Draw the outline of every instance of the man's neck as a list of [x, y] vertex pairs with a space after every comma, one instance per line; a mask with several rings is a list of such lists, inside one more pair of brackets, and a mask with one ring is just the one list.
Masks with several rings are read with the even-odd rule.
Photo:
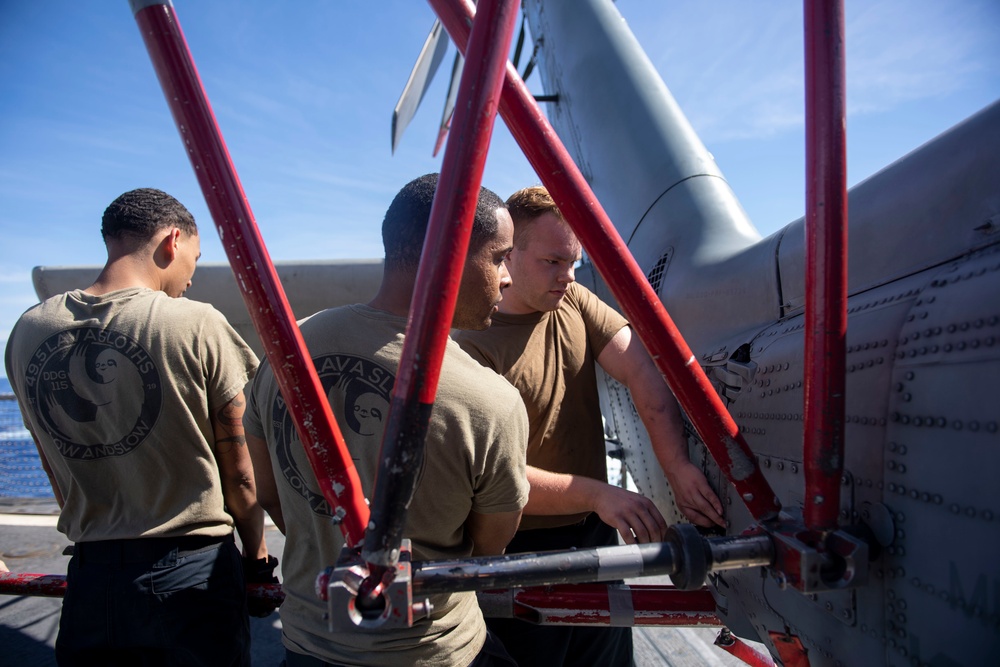
[[415, 281], [415, 273], [400, 271], [388, 270], [384, 272], [382, 282], [375, 296], [367, 303], [369, 307], [403, 317], [408, 317]]
[[518, 298], [512, 291], [513, 287], [509, 287], [503, 294], [503, 298], [499, 305], [499, 313], [505, 315], [528, 315], [540, 312], [536, 309], [528, 305]]
[[160, 289], [159, 282], [154, 274], [142, 263], [137, 262], [127, 257], [121, 257], [113, 260], [109, 260], [94, 283], [82, 291], [97, 296], [129, 288], [146, 288], [154, 290]]

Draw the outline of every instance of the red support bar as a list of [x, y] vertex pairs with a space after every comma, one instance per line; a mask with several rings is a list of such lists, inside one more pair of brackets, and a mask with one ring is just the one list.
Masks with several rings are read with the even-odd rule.
[[62, 575], [55, 575], [28, 573], [0, 572], [0, 595], [30, 596], [45, 597], [64, 597], [66, 588], [66, 577]]
[[512, 591], [487, 591], [478, 595], [513, 595], [513, 617], [529, 622], [546, 625], [682, 626], [716, 627], [722, 624], [716, 613], [716, 605], [712, 594], [706, 589], [694, 591], [681, 591], [671, 586], [631, 586], [596, 584], [575, 584], [521, 589]]
[[[66, 589], [66, 577], [62, 575], [55, 575], [28, 573], [0, 572], [0, 595], [48, 597], [64, 597]], [[285, 600], [280, 584], [247, 584], [247, 597], [252, 600], [272, 603], [276, 609]]]
[[[587, 183], [513, 66], [508, 62], [500, 112], [512, 134], [608, 284], [629, 320], [723, 472], [733, 485], [755, 519], [761, 521], [776, 517], [781, 505], [757, 465], [752, 453], [713, 387]], [[464, 53], [475, 8], [469, 0], [429, 0], [455, 43]]]
[[387, 567], [397, 562], [409, 503], [423, 459], [423, 447], [462, 276], [479, 195], [483, 170], [495, 121], [507, 57], [518, 12], [519, 0], [481, 0], [480, 12], [468, 41], [471, 58], [466, 63], [459, 86], [457, 106], [464, 113], [456, 114], [443, 162], [417, 276], [397, 378], [393, 388], [390, 411], [379, 457], [380, 465], [373, 494], [371, 522], [361, 556], [370, 564]]
[[775, 662], [770, 656], [761, 652], [732, 634], [728, 629], [723, 628], [716, 640], [714, 642], [716, 646], [744, 662], [752, 667], [775, 667]]
[[325, 499], [341, 521], [340, 528], [349, 547], [360, 541], [368, 521], [368, 511], [357, 472], [328, 405], [325, 394], [258, 229], [206, 95], [170, 0], [153, 3], [143, 0], [132, 0], [135, 17], [184, 145], [217, 228], [235, 277], [306, 451]]
[[808, 528], [819, 531], [835, 529], [838, 521], [840, 487], [843, 469], [845, 399], [845, 346], [847, 322], [847, 245], [845, 40], [843, 0], [804, 0], [806, 95], [806, 274], [804, 415], [805, 523]]

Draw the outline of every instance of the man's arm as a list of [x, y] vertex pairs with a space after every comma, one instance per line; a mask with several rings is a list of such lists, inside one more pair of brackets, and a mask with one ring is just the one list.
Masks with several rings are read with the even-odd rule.
[[472, 556], [503, 554], [507, 546], [517, 530], [522, 512], [518, 510], [509, 512], [485, 513], [470, 512], [465, 524], [465, 529], [474, 542]]
[[629, 388], [637, 411], [649, 435], [654, 452], [674, 493], [677, 504], [682, 513], [695, 524], [708, 527], [714, 524], [724, 526], [721, 503], [700, 470], [689, 461], [683, 430], [683, 423], [676, 400], [639, 339], [633, 335], [630, 327], [626, 326], [619, 331], [600, 353], [597, 359], [602, 368], [614, 378]]
[[567, 515], [595, 511], [603, 522], [616, 529], [627, 544], [659, 542], [665, 538], [667, 523], [653, 502], [639, 494], [584, 476], [552, 472], [528, 465], [526, 474], [530, 485], [529, 500], [523, 512], [527, 515]]
[[256, 484], [257, 499], [261, 506], [265, 510], [282, 534], [285, 534], [285, 526], [272, 465], [266, 441], [250, 434], [245, 435], [253, 465]]
[[215, 436], [215, 454], [220, 473], [224, 500], [228, 511], [232, 515], [243, 546], [243, 554], [246, 558], [257, 559], [266, 558], [268, 554], [263, 533], [263, 511], [257, 500], [253, 466], [247, 449], [242, 420], [245, 407], [245, 396], [241, 391], [225, 405], [213, 411], [212, 419]]

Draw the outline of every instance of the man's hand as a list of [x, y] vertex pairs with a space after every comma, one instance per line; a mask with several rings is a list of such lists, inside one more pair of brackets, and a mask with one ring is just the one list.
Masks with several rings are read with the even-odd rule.
[[652, 501], [639, 494], [609, 484], [603, 481], [581, 476], [548, 471], [529, 465], [527, 471], [530, 490], [528, 503], [524, 509], [524, 516], [543, 516], [566, 515], [596, 512], [602, 521], [616, 529], [627, 544], [658, 542], [663, 541], [667, 527], [666, 521]]
[[[274, 575], [274, 571], [278, 564], [278, 559], [270, 555], [266, 557], [257, 559], [244, 557], [243, 561], [244, 579], [246, 584], [280, 584], [278, 577]], [[249, 615], [256, 617], [265, 617], [269, 615], [277, 608], [271, 601], [248, 598], [247, 602]]]
[[653, 502], [641, 495], [609, 484], [601, 484], [601, 490], [594, 497], [594, 510], [603, 522], [617, 530], [626, 544], [660, 542], [664, 540], [667, 528], [667, 523]]
[[725, 528], [725, 522], [722, 516], [722, 505], [699, 468], [688, 461], [676, 461], [666, 473], [667, 480], [674, 494], [677, 506], [686, 518], [696, 525], [710, 527], [714, 524]]

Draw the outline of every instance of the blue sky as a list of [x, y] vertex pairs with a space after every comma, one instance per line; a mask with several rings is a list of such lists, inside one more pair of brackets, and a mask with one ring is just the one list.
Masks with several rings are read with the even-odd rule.
[[[262, 234], [274, 260], [380, 257], [380, 218], [398, 187], [414, 176], [440, 168], [440, 158], [431, 157], [452, 51], [395, 156], [390, 153], [390, 115], [434, 17], [429, 5], [411, 0], [387, 0], [377, 3], [331, 1], [175, 0], [177, 13]], [[173, 194], [190, 208], [203, 229], [203, 261], [226, 261], [126, 1], [85, 2], [0, 0], [0, 348], [20, 313], [37, 301], [29, 280], [33, 265], [101, 264], [105, 255], [99, 232], [101, 212], [119, 193], [136, 187], [155, 186]], [[618, 5], [763, 236], [802, 216], [804, 195], [802, 4], [791, 0], [619, 0]], [[847, 0], [849, 183], [854, 184], [1000, 97], [1000, 3], [990, 0]], [[538, 179], [499, 120], [483, 182], [503, 196]], [[528, 82], [538, 92], [537, 76]]]

